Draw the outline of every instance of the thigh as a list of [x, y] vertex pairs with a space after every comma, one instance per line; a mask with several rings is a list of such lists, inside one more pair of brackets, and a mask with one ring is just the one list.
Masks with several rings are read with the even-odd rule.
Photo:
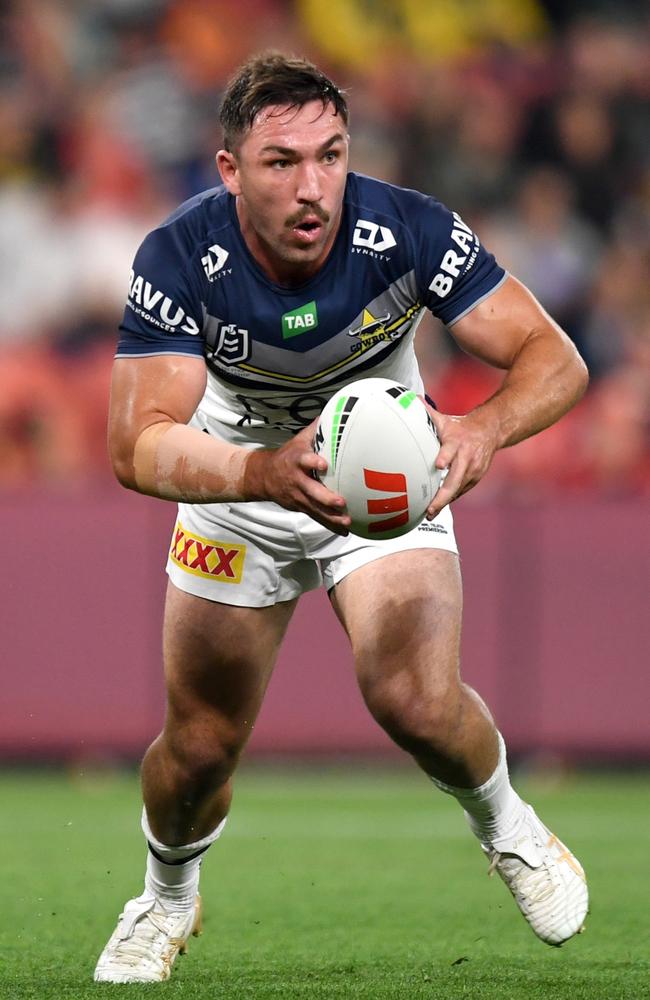
[[333, 606], [349, 636], [362, 689], [379, 681], [408, 676], [411, 686], [429, 693], [455, 682], [459, 672], [459, 652], [462, 611], [462, 589], [458, 555], [439, 549], [417, 549], [387, 555], [360, 567], [345, 577], [331, 592]]
[[260, 707], [273, 667], [278, 650], [295, 606], [295, 600], [261, 608], [230, 606], [185, 593], [169, 582], [165, 610], [163, 642], [168, 708], [166, 728], [173, 726], [177, 732], [188, 726], [212, 728], [217, 725], [226, 737], [230, 730], [235, 741], [240, 743], [242, 733], [250, 730]]
[[344, 538], [331, 535], [329, 540], [313, 551], [320, 564], [324, 582], [328, 590], [340, 583], [347, 576], [373, 561], [382, 560], [388, 555], [404, 552], [409, 552], [412, 558], [418, 550], [443, 550], [457, 555], [458, 551], [454, 533], [453, 519], [450, 507], [446, 506], [431, 523], [425, 519], [414, 529], [406, 534], [390, 540], [365, 539], [351, 534]]

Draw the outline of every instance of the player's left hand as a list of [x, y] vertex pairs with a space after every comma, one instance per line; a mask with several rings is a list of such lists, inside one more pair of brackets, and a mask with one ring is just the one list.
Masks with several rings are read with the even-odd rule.
[[430, 521], [448, 504], [474, 487], [487, 472], [498, 445], [497, 427], [479, 411], [474, 411], [464, 416], [445, 415], [429, 406], [428, 410], [441, 443], [440, 450], [435, 464], [438, 469], [448, 469], [447, 474], [427, 510], [426, 517]]

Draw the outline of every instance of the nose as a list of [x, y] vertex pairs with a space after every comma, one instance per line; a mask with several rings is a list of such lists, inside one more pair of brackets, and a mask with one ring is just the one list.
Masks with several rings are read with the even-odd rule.
[[299, 165], [297, 172], [297, 185], [296, 194], [297, 200], [301, 203], [316, 203], [320, 201], [323, 195], [320, 179], [320, 173], [317, 164], [304, 162]]

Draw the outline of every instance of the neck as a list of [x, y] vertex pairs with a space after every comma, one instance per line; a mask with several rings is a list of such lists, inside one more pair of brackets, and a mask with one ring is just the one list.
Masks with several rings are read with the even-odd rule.
[[242, 236], [250, 253], [269, 279], [275, 283], [289, 287], [299, 286], [306, 283], [319, 271], [325, 262], [336, 238], [340, 225], [342, 212], [341, 208], [326, 242], [317, 258], [313, 260], [288, 260], [279, 256], [252, 225], [240, 197], [236, 197], [236, 211]]

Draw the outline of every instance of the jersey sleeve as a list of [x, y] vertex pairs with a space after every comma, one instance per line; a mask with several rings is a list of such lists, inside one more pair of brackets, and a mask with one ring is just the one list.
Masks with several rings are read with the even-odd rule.
[[461, 318], [503, 283], [507, 275], [504, 269], [498, 265], [493, 255], [486, 251], [475, 234], [457, 213], [450, 211], [434, 199], [427, 197], [424, 210], [420, 215], [418, 231], [419, 238], [417, 275], [423, 302], [445, 325], [450, 326]]
[[203, 356], [203, 340], [202, 333], [204, 312], [198, 283], [193, 282], [188, 266], [188, 255], [178, 235], [169, 227], [161, 227], [147, 236], [137, 252], [130, 276], [128, 297], [122, 322], [116, 357], [139, 357], [169, 354], [196, 356]]

